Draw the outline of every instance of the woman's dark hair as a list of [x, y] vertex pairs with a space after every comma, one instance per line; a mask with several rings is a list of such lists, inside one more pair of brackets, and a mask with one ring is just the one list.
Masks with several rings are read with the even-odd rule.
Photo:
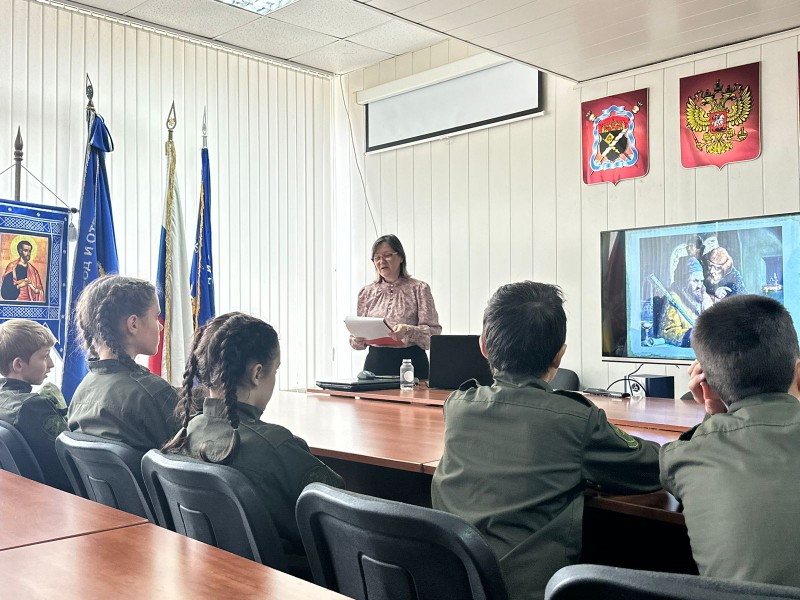
[[148, 281], [116, 275], [105, 275], [92, 282], [83, 290], [76, 304], [75, 311], [77, 329], [90, 358], [98, 358], [97, 346], [103, 344], [116, 354], [119, 360], [128, 366], [133, 367], [135, 363], [125, 350], [124, 339], [127, 318], [134, 314], [142, 318], [157, 300], [155, 287]]
[[[407, 261], [405, 252], [403, 246], [398, 237], [392, 234], [379, 237], [373, 244], [371, 251], [370, 260], [374, 257], [377, 250], [382, 244], [386, 243], [391, 247], [393, 251], [398, 253], [402, 261], [399, 274], [400, 278], [409, 278], [410, 276], [407, 269]], [[376, 274], [376, 282], [381, 281], [381, 276], [373, 260], [373, 264]]]
[[254, 363], [271, 366], [280, 352], [277, 332], [267, 323], [257, 318], [238, 312], [233, 312], [216, 317], [195, 332], [175, 413], [182, 425], [180, 431], [161, 450], [178, 452], [185, 448], [188, 423], [199, 411], [193, 400], [193, 388], [196, 381], [207, 389], [223, 389], [226, 415], [233, 429], [231, 441], [222, 457], [215, 461], [206, 454], [206, 441], [198, 448], [203, 461], [225, 463], [232, 458], [239, 446], [239, 416], [237, 406], [237, 387], [246, 375], [248, 367]]
[[484, 313], [482, 335], [492, 369], [518, 375], [541, 377], [547, 373], [566, 340], [566, 317], [563, 305], [564, 300], [560, 288], [553, 285], [529, 281], [503, 285], [492, 296]]

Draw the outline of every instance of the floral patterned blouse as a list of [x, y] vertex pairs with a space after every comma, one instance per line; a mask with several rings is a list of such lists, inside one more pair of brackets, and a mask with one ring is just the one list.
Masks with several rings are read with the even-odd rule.
[[[442, 330], [430, 288], [427, 283], [411, 278], [400, 278], [392, 284], [383, 280], [369, 284], [360, 290], [357, 303], [357, 316], [384, 318], [387, 324], [393, 328], [400, 323], [412, 326], [402, 339], [405, 347], [417, 345], [427, 350], [430, 346], [431, 335], [440, 334]], [[351, 335], [350, 344], [354, 349], [363, 350], [367, 345], [357, 343]]]

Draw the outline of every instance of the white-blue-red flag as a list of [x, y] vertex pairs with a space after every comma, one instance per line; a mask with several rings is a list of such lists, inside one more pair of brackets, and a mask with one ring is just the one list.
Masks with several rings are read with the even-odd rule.
[[206, 118], [204, 111], [203, 130], [203, 147], [201, 151], [201, 181], [199, 207], [195, 242], [190, 277], [190, 286], [192, 302], [193, 324], [195, 330], [203, 325], [215, 316], [211, 223], [211, 195], [209, 157], [206, 141], [207, 137]]
[[80, 219], [70, 299], [68, 330], [64, 354], [64, 372], [61, 389], [66, 401], [70, 401], [77, 387], [87, 373], [86, 356], [80, 343], [74, 317], [74, 310], [78, 298], [85, 287], [100, 276], [119, 273], [119, 263], [116, 244], [107, 173], [105, 165], [105, 154], [114, 148], [110, 134], [102, 118], [96, 114], [92, 101], [93, 91], [87, 75], [87, 94], [89, 101], [87, 108], [88, 136], [85, 154], [83, 183], [81, 198]]
[[156, 286], [161, 312], [160, 318], [163, 325], [158, 353], [149, 358], [149, 369], [155, 374], [159, 375], [175, 386], [181, 386], [187, 357], [187, 353], [192, 334], [192, 323], [189, 284], [189, 274], [183, 216], [176, 176], [176, 154], [172, 134], [176, 123], [174, 101], [167, 120], [168, 138], [166, 145], [166, 163], [167, 181], [160, 244]]

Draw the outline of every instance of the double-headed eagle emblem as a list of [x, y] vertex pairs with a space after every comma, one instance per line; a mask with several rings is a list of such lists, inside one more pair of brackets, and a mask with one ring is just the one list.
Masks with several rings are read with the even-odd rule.
[[[724, 89], [718, 78], [713, 90], [698, 91], [688, 98], [686, 106], [686, 125], [693, 133], [695, 144], [698, 150], [713, 154], [723, 154], [732, 149], [734, 142], [742, 142], [749, 136], [744, 126], [751, 113], [752, 107], [752, 97], [750, 87], [736, 83], [729, 85]], [[697, 134], [703, 134], [699, 139]]]

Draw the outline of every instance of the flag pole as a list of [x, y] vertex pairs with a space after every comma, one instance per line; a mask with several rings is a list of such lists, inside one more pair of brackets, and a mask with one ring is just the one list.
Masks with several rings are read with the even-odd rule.
[[23, 156], [23, 142], [21, 134], [21, 127], [18, 126], [18, 130], [14, 145], [15, 180], [14, 189], [14, 201], [20, 201], [21, 197], [21, 172]]

